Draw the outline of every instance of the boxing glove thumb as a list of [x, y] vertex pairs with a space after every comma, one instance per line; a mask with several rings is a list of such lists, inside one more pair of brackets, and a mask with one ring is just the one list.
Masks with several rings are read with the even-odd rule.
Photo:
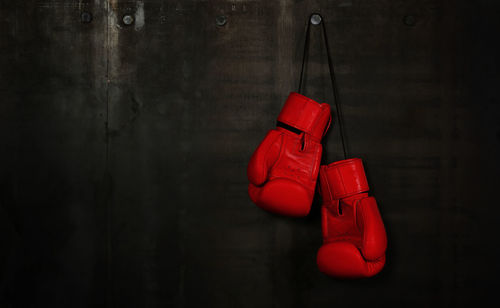
[[247, 173], [248, 179], [251, 184], [255, 186], [259, 186], [266, 182], [268, 178], [268, 174], [269, 170], [273, 165], [277, 159], [279, 155], [281, 142], [279, 142], [282, 136], [277, 130], [270, 130], [262, 142], [258, 147], [254, 153], [251, 158], [247, 169]]

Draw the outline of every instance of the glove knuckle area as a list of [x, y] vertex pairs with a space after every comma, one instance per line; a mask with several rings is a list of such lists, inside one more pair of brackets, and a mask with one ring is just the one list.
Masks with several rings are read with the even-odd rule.
[[317, 264], [320, 271], [330, 276], [341, 278], [347, 278], [351, 279], [369, 277], [374, 275], [381, 271], [385, 263], [385, 256], [383, 256], [378, 260], [372, 262], [365, 260], [358, 249], [352, 244], [348, 242], [336, 242], [324, 245], [323, 245], [318, 252], [317, 257]]
[[343, 278], [352, 278], [363, 277], [366, 270], [366, 262], [361, 255], [358, 249], [353, 244], [346, 242], [334, 242], [322, 246], [318, 252], [317, 257], [317, 263], [321, 272], [334, 277]]

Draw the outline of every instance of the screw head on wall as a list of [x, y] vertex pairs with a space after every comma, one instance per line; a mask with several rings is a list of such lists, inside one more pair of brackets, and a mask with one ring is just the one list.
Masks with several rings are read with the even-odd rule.
[[311, 24], [315, 25], [319, 25], [321, 23], [322, 19], [321, 15], [317, 14], [312, 14], [310, 18], [310, 20]]
[[81, 13], [81, 22], [84, 23], [90, 23], [92, 21], [93, 17], [91, 13], [86, 11], [85, 11]]
[[127, 14], [123, 16], [122, 20], [125, 25], [131, 25], [134, 21], [134, 17], [132, 15], [128, 14]]
[[217, 26], [224, 26], [227, 22], [227, 17], [224, 15], [220, 15], [216, 17], [216, 22]]

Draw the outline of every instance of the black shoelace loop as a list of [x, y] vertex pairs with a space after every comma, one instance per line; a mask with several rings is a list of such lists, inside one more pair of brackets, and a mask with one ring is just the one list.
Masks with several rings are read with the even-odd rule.
[[329, 70], [334, 100], [336, 110], [337, 118], [342, 145], [344, 157], [344, 159], [347, 159], [347, 154], [345, 138], [344, 134], [343, 117], [336, 81], [334, 68], [329, 45], [328, 40], [326, 29], [325, 22], [322, 16], [317, 13], [313, 13], [310, 17], [308, 21], [304, 46], [303, 58], [298, 89], [298, 93], [302, 93], [302, 88], [305, 70], [305, 66], [308, 59], [309, 48], [310, 42], [310, 30], [313, 20], [317, 23], [321, 24], [326, 50]]

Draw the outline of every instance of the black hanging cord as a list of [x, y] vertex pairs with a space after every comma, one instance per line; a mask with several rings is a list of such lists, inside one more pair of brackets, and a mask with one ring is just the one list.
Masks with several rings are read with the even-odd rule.
[[305, 65], [308, 59], [308, 54], [310, 38], [310, 28], [312, 17], [314, 15], [319, 15], [319, 23], [321, 23], [324, 41], [326, 50], [329, 69], [335, 105], [337, 112], [337, 117], [340, 135], [343, 149], [344, 159], [347, 159], [347, 155], [346, 144], [344, 135], [343, 120], [343, 116], [337, 88], [335, 74], [329, 46], [325, 24], [324, 20], [320, 14], [314, 13], [310, 16], [309, 21], [307, 27], [306, 34], [303, 57], [302, 65], [298, 89], [298, 93], [300, 93], [302, 89], [303, 78], [305, 71]]
[[310, 38], [310, 24], [311, 26], [310, 18], [307, 27], [305, 41], [303, 55], [301, 70], [299, 83], [298, 92], [299, 93], [301, 93], [302, 88], [303, 80], [305, 69], [305, 65], [307, 61], [308, 57], [309, 44]]

